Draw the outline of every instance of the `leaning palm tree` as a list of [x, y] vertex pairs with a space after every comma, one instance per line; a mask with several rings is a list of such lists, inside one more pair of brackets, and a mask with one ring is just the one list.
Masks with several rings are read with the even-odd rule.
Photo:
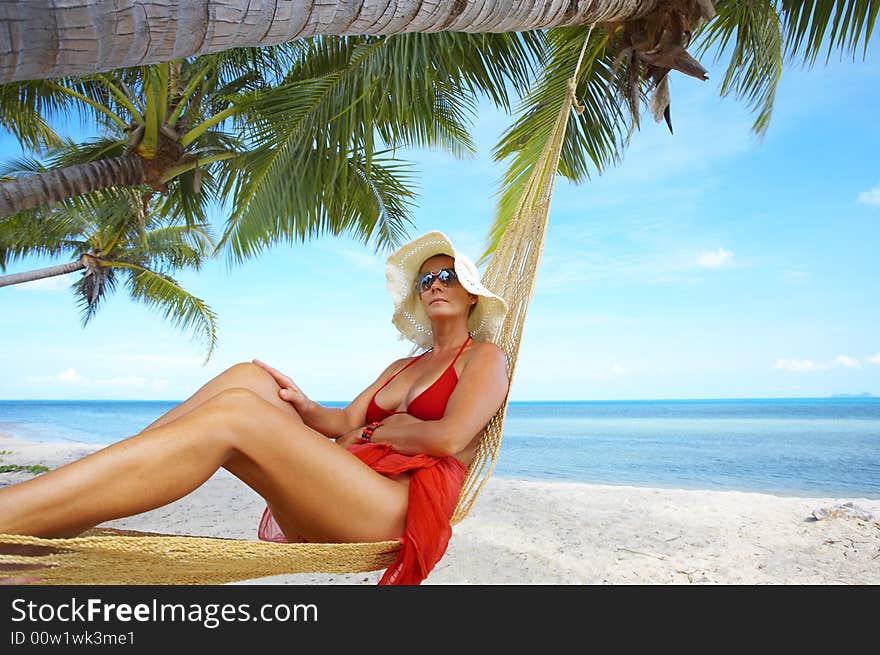
[[440, 147], [461, 157], [474, 152], [468, 129], [480, 94], [509, 111], [511, 91], [523, 93], [544, 45], [539, 34], [482, 35], [445, 33], [433, 35], [411, 34], [388, 37], [318, 38], [275, 49], [273, 54], [230, 51], [197, 60], [155, 65], [93, 76], [87, 79], [41, 80], [0, 86], [0, 122], [12, 129], [23, 146], [46, 146], [58, 138], [45, 128], [48, 110], [69, 109], [75, 102], [111, 136], [84, 149], [81, 159], [58, 160], [49, 170], [0, 183], [0, 217], [104, 187], [146, 185], [158, 193], [174, 195], [181, 206], [188, 200], [184, 190], [196, 187], [204, 174], [221, 181], [217, 196], [232, 208], [221, 244], [239, 261], [278, 240], [302, 240], [320, 233], [348, 233], [379, 248], [396, 244], [404, 233], [415, 190], [410, 166], [394, 157], [393, 150], [405, 146]]
[[[429, 33], [438, 32], [503, 33], [607, 22], [624, 22], [671, 10], [685, 17], [709, 2], [705, 0], [600, 0], [573, 3], [567, 0], [466, 0], [454, 2], [424, 3], [417, 0], [394, 0], [370, 3], [359, 0], [268, 2], [194, 0], [117, 0], [110, 6], [101, 0], [68, 3], [55, 0], [7, 0], [1, 7], [10, 29], [0, 34], [0, 50], [11, 54], [0, 60], [0, 82], [84, 74], [211, 53], [237, 47], [261, 47], [321, 35], [387, 35], [412, 32]], [[54, 29], [45, 30], [49, 18]]]
[[37, 151], [60, 144], [59, 137], [45, 125], [62, 114], [76, 113], [106, 134], [100, 146], [79, 150], [84, 155], [87, 149], [91, 157], [57, 159], [54, 166], [35, 174], [18, 176], [0, 185], [0, 217], [104, 188], [145, 185], [163, 193], [181, 186], [197, 184], [204, 170], [212, 171], [236, 156], [241, 146], [224, 128], [235, 114], [238, 100], [268, 83], [284, 49], [231, 51], [197, 60], [168, 62], [79, 78], [41, 80], [0, 86], [0, 123], [16, 136], [24, 149]]
[[[173, 30], [189, 28], [187, 12], [173, 13], [174, 0], [164, 1], [169, 12], [162, 23], [138, 23], [136, 34], [149, 34], [151, 45], [175, 35], [176, 52], [195, 44], [197, 53], [221, 49], [233, 43], [277, 43], [311, 34], [309, 26], [320, 25], [319, 33], [330, 33], [343, 28], [349, 34], [363, 29], [375, 34], [433, 30], [468, 30], [470, 33], [592, 23], [597, 27], [577, 87], [586, 109], [579, 117], [572, 117], [558, 172], [577, 182], [618, 160], [634, 127], [638, 127], [640, 99], [652, 92], [651, 109], [656, 118], [665, 117], [670, 128], [669, 71], [680, 71], [704, 79], [705, 71], [686, 51], [696, 36], [703, 37], [700, 47], [731, 54], [721, 93], [732, 92], [748, 101], [758, 112], [755, 127], [759, 134], [766, 130], [784, 56], [800, 55], [812, 66], [822, 49], [865, 55], [880, 3], [832, 0], [667, 0], [654, 2], [511, 3], [508, 0], [480, 3], [479, 13], [472, 3], [443, 4], [428, 13], [398, 13], [410, 5], [406, 2], [391, 2], [376, 16], [367, 15], [376, 8], [346, 2], [311, 7], [308, 3], [298, 3], [301, 14], [265, 12], [266, 6], [224, 2], [222, 17], [215, 11], [220, 6], [206, 3], [207, 30], [181, 36]], [[261, 234], [269, 234], [268, 242], [279, 238], [304, 238], [312, 229], [330, 229], [334, 216], [350, 216], [349, 225], [364, 215], [322, 211], [320, 203], [311, 205], [312, 213], [301, 212], [305, 197], [317, 197], [285, 187], [278, 193], [280, 180], [291, 173], [285, 164], [305, 161], [320, 163], [321, 173], [308, 179], [320, 199], [340, 198], [339, 188], [322, 196], [315, 184], [326, 180], [362, 180], [372, 161], [359, 150], [372, 136], [361, 129], [346, 145], [320, 120], [307, 126], [309, 117], [346, 119], [349, 127], [357, 122], [354, 113], [327, 111], [327, 97], [357, 88], [344, 73], [333, 81], [319, 76], [287, 82], [277, 97], [254, 97], [252, 106], [266, 109], [265, 120], [249, 118], [259, 124], [256, 139], [270, 148], [242, 159], [258, 171], [245, 170], [242, 177], [228, 176], [226, 189], [239, 191], [254, 207], [238, 201], [222, 241], [239, 258], [262, 249]], [[545, 66], [520, 115], [495, 150], [498, 159], [512, 158], [501, 189], [500, 213], [489, 235], [488, 256], [514, 206], [537, 152], [536, 147], [545, 137], [583, 31], [577, 28], [547, 30], [549, 54], [538, 58]], [[367, 183], [352, 193], [352, 198], [373, 198], [379, 213], [395, 206]], [[361, 223], [356, 229], [362, 234], [378, 226], [380, 243], [394, 243], [394, 232], [387, 221]], [[32, 8], [8, 2], [7, 11], [26, 25]], [[312, 135], [316, 152], [288, 147], [298, 135]], [[408, 59], [396, 61], [396, 71], [405, 71], [404, 77], [423, 70]], [[95, 10], [89, 2], [52, 9], [61, 13]], [[210, 39], [217, 34], [212, 20], [224, 20], [223, 47]], [[228, 19], [246, 17], [247, 29], [228, 31]], [[146, 16], [161, 5], [152, 2], [148, 8], [133, 0]], [[289, 209], [300, 205], [299, 215], [310, 219], [293, 221]], [[11, 31], [11, 53], [24, 47]], [[117, 16], [128, 17], [126, 4], [116, 4]], [[29, 127], [29, 134], [38, 134], [43, 127], [38, 121]], [[359, 103], [369, 118], [371, 103]], [[350, 108], [357, 105], [355, 96], [348, 96]], [[435, 47], [433, 55], [442, 56], [445, 51]], [[96, 39], [108, 36], [96, 28]], [[55, 60], [64, 63], [63, 52]]]
[[[204, 223], [184, 224], [170, 212], [163, 210], [164, 200], [129, 189], [113, 189], [89, 194], [42, 209], [25, 212], [0, 221], [0, 270], [6, 270], [7, 263], [35, 255], [66, 259], [65, 263], [40, 269], [0, 276], [0, 287], [63, 275], [78, 274], [70, 286], [80, 305], [83, 326], [88, 324], [120, 282], [124, 281], [131, 298], [161, 312], [164, 318], [180, 329], [188, 329], [206, 345], [206, 361], [210, 358], [216, 343], [216, 316], [206, 302], [184, 289], [172, 275], [177, 271], [188, 269], [199, 270], [212, 255], [214, 245], [209, 224]], [[39, 163], [21, 160], [20, 168], [39, 168]]]
[[[404, 146], [439, 146], [462, 157], [474, 151], [467, 124], [482, 93], [502, 107], [510, 108], [510, 89], [524, 89], [542, 42], [538, 35], [411, 34], [394, 37], [322, 38], [300, 43], [291, 53], [284, 70], [273, 69], [273, 84], [227, 60], [248, 55], [230, 51], [201, 61], [161, 64], [78, 80], [50, 80], [2, 86], [0, 97], [9, 99], [0, 115], [15, 129], [20, 141], [38, 151], [59, 142], [45, 168], [34, 164], [13, 167], [0, 189], [23, 199], [6, 218], [0, 218], [0, 266], [5, 252], [24, 256], [61, 227], [66, 212], [119, 216], [118, 195], [138, 197], [160, 216], [196, 229], [206, 223], [206, 207], [227, 204], [232, 208], [221, 243], [235, 261], [243, 259], [280, 240], [302, 240], [324, 231], [336, 234], [346, 231], [381, 247], [399, 240], [414, 191], [407, 165], [394, 157], [393, 149]], [[109, 261], [105, 247], [82, 248], [75, 260], [40, 272], [6, 277], [4, 283], [85, 269], [81, 290], [90, 318], [124, 258], [115, 255]], [[66, 142], [46, 128], [45, 110], [67, 107], [78, 102], [103, 129], [103, 136], [78, 144]], [[137, 211], [127, 214], [133, 231], [144, 224]], [[224, 63], [233, 74], [223, 78], [217, 70]], [[404, 73], [410, 65], [421, 71], [415, 76]], [[35, 220], [34, 233], [26, 229]]]
[[[637, 107], [642, 75], [657, 87], [652, 109], [669, 120], [664, 71], [672, 68], [700, 76], [702, 70], [680, 56], [705, 21], [703, 45], [732, 50], [723, 92], [736, 92], [758, 108], [757, 132], [766, 130], [781, 66], [780, 54], [800, 53], [811, 66], [822, 50], [865, 55], [880, 7], [878, 1], [844, 0], [715, 0], [664, 0], [613, 2], [602, 0], [574, 4], [560, 1], [527, 2], [500, 0], [419, 6], [411, 0], [374, 4], [343, 0], [333, 3], [294, 3], [277, 12], [271, 3], [230, 2], [187, 3], [185, 12], [178, 0], [150, 1], [122, 0], [110, 10], [97, 0], [67, 5], [48, 0], [9, 1], [2, 7], [12, 29], [5, 35], [7, 56], [0, 59], [0, 79], [37, 79], [60, 74], [76, 74], [244, 46], [266, 46], [320, 34], [388, 34], [447, 31], [494, 33], [593, 24], [613, 49], [590, 47], [591, 58], [583, 68], [582, 87], [599, 88], [594, 76], [603, 68], [614, 71], [626, 85], [627, 111], [634, 119], [628, 126], [638, 125]], [[590, 111], [570, 133], [559, 172], [583, 180], [591, 166], [599, 171], [620, 154], [621, 139], [609, 135], [620, 128], [615, 103], [579, 89]], [[500, 160], [519, 151], [520, 136], [540, 134], [530, 129], [529, 117], [546, 123], [546, 95], [558, 98], [561, 69], [553, 61], [524, 113], [497, 150]], [[29, 25], [42, 29], [48, 14], [55, 18], [53, 39], [42, 41], [24, 39]], [[505, 206], [516, 201], [508, 192], [512, 182], [522, 178], [524, 157], [511, 166], [502, 189]], [[63, 38], [66, 25], [77, 26], [76, 39]], [[597, 123], [598, 111], [610, 108], [613, 112]], [[556, 48], [569, 59], [576, 48]], [[600, 126], [600, 135], [594, 138], [587, 128]], [[565, 36], [550, 39], [558, 45], [567, 41]], [[113, 30], [115, 24], [127, 24], [131, 29]], [[76, 42], [76, 51], [64, 50], [66, 44]], [[583, 147], [579, 151], [570, 146], [578, 141]], [[37, 133], [42, 127], [38, 123], [30, 128]], [[495, 240], [500, 224], [491, 231]], [[83, 38], [82, 29], [93, 30]]]
[[[253, 3], [247, 0], [116, 0], [111, 7], [102, 0], [84, 0], [74, 3], [51, 0], [6, 0], [0, 7], [0, 15], [9, 28], [0, 34], [0, 82], [86, 74], [197, 56], [233, 48], [269, 46], [319, 35], [385, 35], [409, 32], [441, 32], [502, 33], [594, 24], [627, 25], [641, 20], [644, 25], [656, 25], [667, 18], [689, 30], [695, 16], [711, 15], [713, 0], [596, 0], [573, 3], [566, 0], [463, 0], [455, 2], [423, 3], [413, 0], [391, 0], [377, 4], [354, 0]], [[739, 12], [766, 12], [768, 8], [793, 29], [787, 32], [792, 41], [802, 41], [807, 50], [818, 51], [830, 31], [835, 47], [855, 47], [861, 40], [865, 48], [879, 10], [875, 0], [738, 0], [732, 3], [716, 0], [715, 5], [736, 4]], [[635, 32], [631, 32], [635, 49], [651, 57], [652, 51]]]

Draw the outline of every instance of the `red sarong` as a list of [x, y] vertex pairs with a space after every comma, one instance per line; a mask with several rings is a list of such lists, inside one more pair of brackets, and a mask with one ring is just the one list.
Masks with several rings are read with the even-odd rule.
[[[351, 445], [347, 449], [378, 473], [385, 475], [394, 475], [412, 471], [409, 488], [409, 496], [404, 534], [398, 538], [401, 544], [398, 556], [379, 581], [378, 585], [418, 585], [424, 580], [446, 551], [451, 534], [450, 519], [455, 509], [467, 470], [464, 465], [452, 456], [438, 457], [427, 455], [406, 455], [396, 452], [390, 445], [365, 442]], [[260, 540], [282, 542], [287, 541], [267, 507], [264, 511], [258, 532]]]

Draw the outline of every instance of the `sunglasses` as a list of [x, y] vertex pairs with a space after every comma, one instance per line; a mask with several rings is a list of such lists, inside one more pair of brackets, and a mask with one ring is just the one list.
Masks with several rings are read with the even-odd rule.
[[416, 282], [416, 287], [419, 293], [423, 293], [431, 287], [435, 279], [439, 279], [443, 286], [448, 287], [453, 284], [458, 282], [458, 276], [453, 268], [445, 268], [436, 273], [432, 272], [426, 273], [418, 278]]

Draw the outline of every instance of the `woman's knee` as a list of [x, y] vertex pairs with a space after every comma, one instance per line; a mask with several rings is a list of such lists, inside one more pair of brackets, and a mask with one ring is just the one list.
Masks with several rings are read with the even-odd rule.
[[206, 420], [212, 423], [214, 436], [223, 438], [229, 441], [231, 445], [235, 445], [237, 439], [247, 435], [261, 413], [266, 411], [268, 403], [258, 394], [248, 387], [229, 387], [217, 393], [202, 405], [199, 409]]
[[249, 362], [241, 362], [230, 367], [226, 373], [227, 377], [226, 382], [229, 387], [239, 387], [251, 390], [267, 401], [299, 417], [299, 413], [293, 406], [282, 399], [278, 394], [280, 387], [271, 374], [256, 364]]
[[285, 420], [295, 424], [302, 424], [302, 420], [293, 408], [288, 406], [291, 412], [286, 411], [287, 407], [280, 408], [249, 387], [229, 387], [216, 394], [201, 407], [209, 414], [215, 436], [224, 439], [228, 445], [237, 450], [255, 446], [261, 439], [272, 439], [272, 432], [266, 428], [267, 424], [279, 420]]
[[277, 389], [279, 387], [270, 374], [259, 366], [251, 362], [239, 362], [228, 368], [223, 374], [230, 378], [239, 386], [250, 388], [252, 387], [265, 385], [269, 383]]

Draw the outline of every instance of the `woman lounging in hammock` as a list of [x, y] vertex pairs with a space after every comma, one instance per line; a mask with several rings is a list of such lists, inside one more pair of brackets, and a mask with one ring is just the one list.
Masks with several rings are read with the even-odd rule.
[[503, 351], [492, 341], [507, 311], [505, 302], [480, 284], [477, 268], [441, 232], [428, 232], [389, 255], [385, 274], [394, 303], [393, 322], [403, 336], [426, 350], [420, 356], [395, 360], [345, 408], [326, 408], [309, 399], [290, 378], [258, 360], [232, 366], [139, 433], [88, 456], [30, 480], [0, 490], [0, 533], [55, 537], [71, 537], [104, 522], [158, 508], [192, 492], [223, 467], [245, 482], [268, 502], [257, 535], [268, 541], [361, 542], [401, 539], [400, 554], [379, 583], [418, 584], [442, 557], [451, 533], [449, 522], [482, 431], [505, 400], [508, 388], [507, 362]]

